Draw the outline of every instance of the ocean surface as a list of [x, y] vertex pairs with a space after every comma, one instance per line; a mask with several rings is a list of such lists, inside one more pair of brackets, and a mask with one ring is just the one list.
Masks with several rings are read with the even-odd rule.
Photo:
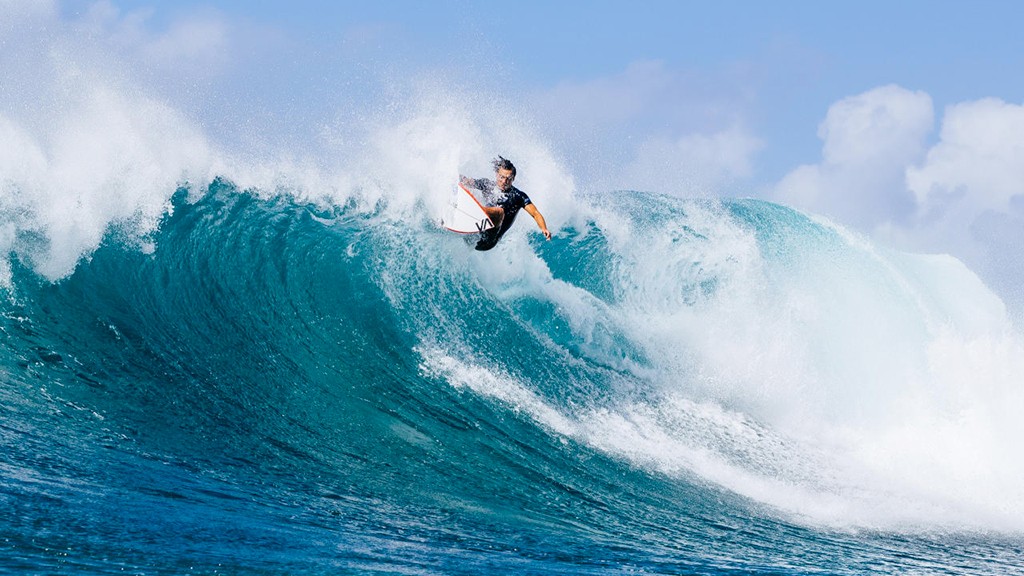
[[0, 572], [31, 574], [932, 574], [1024, 574], [1024, 345], [999, 299], [955, 258], [897, 253], [821, 219], [764, 201], [687, 199], [636, 192], [580, 193], [548, 243], [524, 216], [493, 252], [477, 253], [463, 238], [440, 229], [427, 196], [396, 204], [390, 196], [342, 201], [241, 186], [225, 175], [205, 184], [160, 190], [153, 222], [99, 218], [94, 244], [83, 249], [66, 237], [87, 238], [82, 226], [61, 235], [6, 186], [2, 212], [4, 259], [0, 320]]

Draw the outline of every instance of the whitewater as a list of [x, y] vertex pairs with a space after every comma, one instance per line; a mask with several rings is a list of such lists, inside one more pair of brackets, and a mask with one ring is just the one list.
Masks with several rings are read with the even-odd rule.
[[[264, 574], [396, 573], [405, 574], [1024, 574], [1024, 454], [1024, 342], [1000, 298], [952, 256], [900, 253], [821, 217], [754, 198], [712, 199], [679, 187], [676, 194], [578, 188], [571, 170], [531, 128], [477, 102], [462, 108], [443, 95], [376, 118], [362, 136], [312, 161], [300, 151], [269, 157], [226, 151], [183, 114], [158, 100], [70, 73], [42, 95], [60, 103], [51, 115], [26, 113], [28, 103], [0, 112], [0, 446], [0, 569], [11, 573]], [[526, 222], [515, 225], [494, 251], [483, 253], [438, 226], [441, 209], [458, 173], [485, 177], [489, 159], [500, 152], [518, 163], [521, 186], [544, 212], [555, 238], [547, 242]]]

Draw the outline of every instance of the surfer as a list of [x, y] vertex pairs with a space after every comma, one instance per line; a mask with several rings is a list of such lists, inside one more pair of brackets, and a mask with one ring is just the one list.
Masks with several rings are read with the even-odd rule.
[[513, 186], [513, 182], [516, 176], [516, 169], [512, 162], [498, 155], [492, 162], [495, 169], [495, 181], [486, 178], [476, 179], [460, 176], [463, 185], [480, 190], [483, 196], [483, 210], [495, 226], [482, 232], [480, 240], [476, 244], [476, 250], [486, 251], [492, 249], [513, 223], [518, 212], [523, 209], [531, 215], [547, 240], [551, 240], [551, 234], [547, 228], [544, 217], [524, 192]]

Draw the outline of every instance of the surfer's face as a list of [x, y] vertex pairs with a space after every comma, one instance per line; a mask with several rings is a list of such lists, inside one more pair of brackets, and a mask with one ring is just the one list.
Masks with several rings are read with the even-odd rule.
[[497, 188], [503, 191], [508, 191], [512, 186], [515, 176], [510, 169], [499, 169], [496, 174], [496, 182]]

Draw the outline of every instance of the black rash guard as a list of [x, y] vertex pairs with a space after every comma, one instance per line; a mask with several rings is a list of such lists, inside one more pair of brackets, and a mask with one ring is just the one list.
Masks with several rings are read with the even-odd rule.
[[504, 209], [504, 216], [501, 226], [489, 229], [481, 233], [480, 239], [475, 246], [476, 250], [486, 251], [492, 249], [513, 223], [519, 211], [527, 205], [532, 203], [527, 194], [513, 186], [507, 191], [503, 192], [497, 189], [494, 181], [485, 178], [473, 180], [474, 187], [482, 191], [484, 203], [488, 206], [498, 206]]

